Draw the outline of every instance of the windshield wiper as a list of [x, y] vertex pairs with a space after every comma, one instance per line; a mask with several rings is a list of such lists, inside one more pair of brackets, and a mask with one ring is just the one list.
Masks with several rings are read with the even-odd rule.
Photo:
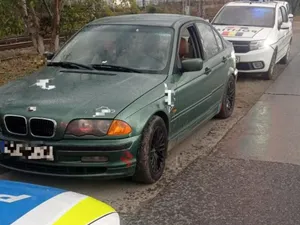
[[120, 66], [105, 64], [91, 64], [91, 67], [98, 70], [107, 70], [116, 71], [127, 72], [142, 73], [140, 70], [128, 67]]
[[58, 62], [48, 62], [47, 65], [50, 66], [57, 66], [61, 67], [68, 68], [83, 69], [94, 70], [94, 68], [88, 65], [86, 65], [78, 63], [65, 61], [62, 61]]

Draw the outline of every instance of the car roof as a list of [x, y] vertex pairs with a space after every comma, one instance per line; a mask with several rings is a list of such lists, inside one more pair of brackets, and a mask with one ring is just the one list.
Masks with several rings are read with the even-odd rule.
[[152, 14], [148, 13], [150, 14], [141, 14], [127, 15], [113, 16], [97, 19], [89, 23], [94, 25], [99, 24], [122, 24], [139, 25], [158, 26], [173, 27], [176, 25], [184, 24], [185, 23], [194, 20], [200, 20], [204, 21], [204, 19], [197, 17], [185, 15], [175, 14], [170, 14], [158, 13]]
[[271, 1], [266, 2], [250, 1], [233, 1], [235, 2], [230, 2], [225, 5], [228, 6], [244, 6], [261, 7], [266, 7], [275, 8], [277, 4], [277, 2]]

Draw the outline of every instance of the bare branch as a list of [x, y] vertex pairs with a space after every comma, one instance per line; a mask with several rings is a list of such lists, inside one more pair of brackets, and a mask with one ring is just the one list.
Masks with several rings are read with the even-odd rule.
[[44, 4], [51, 19], [53, 19], [53, 16], [48, 4], [47, 4], [46, 0], [43, 0], [43, 4]]

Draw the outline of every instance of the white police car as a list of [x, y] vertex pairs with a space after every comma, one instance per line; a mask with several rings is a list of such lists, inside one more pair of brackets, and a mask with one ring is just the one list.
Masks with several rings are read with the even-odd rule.
[[77, 193], [54, 188], [24, 183], [0, 180], [0, 225], [120, 225], [120, 221], [118, 213], [113, 208], [108, 205], [93, 198]]
[[262, 73], [265, 79], [272, 79], [275, 64], [279, 62], [284, 64], [288, 63], [292, 38], [293, 34], [292, 29], [292, 24], [288, 17], [285, 5], [274, 1], [275, 2], [238, 1], [240, 2], [231, 2], [226, 4], [221, 8], [212, 21], [213, 26], [221, 33], [224, 38], [232, 43], [235, 50], [237, 62], [237, 68], [239, 72], [248, 73]]

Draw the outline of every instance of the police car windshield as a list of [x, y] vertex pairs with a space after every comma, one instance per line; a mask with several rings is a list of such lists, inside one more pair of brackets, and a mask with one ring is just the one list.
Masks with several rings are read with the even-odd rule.
[[266, 7], [246, 6], [227, 6], [222, 9], [222, 10], [212, 22], [215, 25], [235, 25], [246, 26], [267, 27], [273, 27], [275, 22], [275, 9], [270, 7]]

